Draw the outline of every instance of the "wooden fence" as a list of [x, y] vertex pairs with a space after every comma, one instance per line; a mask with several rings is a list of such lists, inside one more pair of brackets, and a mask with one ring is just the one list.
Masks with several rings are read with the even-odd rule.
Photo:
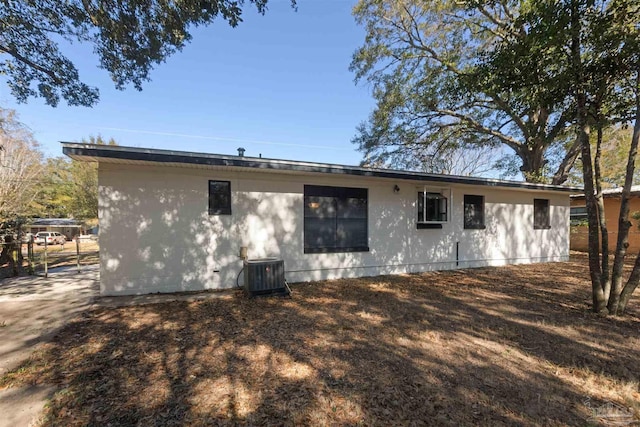
[[53, 245], [45, 243], [40, 245], [36, 244], [32, 236], [28, 242], [0, 242], [0, 279], [25, 274], [37, 274], [47, 277], [50, 269], [64, 266], [77, 268], [79, 273], [83, 265], [97, 263], [99, 258], [99, 244], [97, 240], [91, 239], [76, 239], [60, 244]]

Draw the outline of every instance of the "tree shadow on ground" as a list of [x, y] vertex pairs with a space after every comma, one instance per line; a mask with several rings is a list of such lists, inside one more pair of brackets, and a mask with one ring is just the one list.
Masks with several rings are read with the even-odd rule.
[[584, 425], [593, 420], [593, 409], [611, 401], [625, 410], [631, 405], [639, 416], [640, 322], [637, 311], [622, 319], [602, 319], [587, 312], [588, 291], [583, 263], [560, 263], [331, 281], [296, 285], [293, 299], [269, 298], [250, 299], [239, 293], [231, 297], [197, 302], [180, 302], [114, 309], [95, 309], [68, 326], [21, 368], [1, 379], [4, 385], [39, 382], [56, 384], [59, 390], [47, 410], [47, 425], [210, 425], [214, 424], [281, 425]]

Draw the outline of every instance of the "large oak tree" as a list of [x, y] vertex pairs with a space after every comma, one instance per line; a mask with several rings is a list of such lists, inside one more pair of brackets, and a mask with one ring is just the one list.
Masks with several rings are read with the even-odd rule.
[[372, 85], [376, 106], [368, 121], [360, 126], [354, 141], [369, 161], [395, 166], [410, 166], [418, 159], [431, 156], [444, 159], [460, 147], [467, 150], [477, 147], [507, 147], [519, 161], [519, 169], [528, 181], [552, 181], [557, 184], [564, 183], [579, 151], [577, 144], [568, 136], [568, 126], [573, 114], [572, 106], [559, 104], [545, 92], [533, 87], [520, 88], [518, 94], [494, 84], [491, 76], [484, 75], [478, 65], [494, 44], [528, 32], [528, 27], [516, 23], [523, 3], [507, 0], [486, 2], [449, 0], [428, 1], [406, 0], [360, 0], [353, 12], [357, 21], [366, 28], [365, 44], [355, 52], [351, 66], [358, 80], [365, 80]]
[[[494, 86], [517, 94], [532, 87], [538, 88], [554, 105], [571, 105], [574, 112], [571, 121], [580, 151], [589, 229], [589, 267], [592, 288], [593, 310], [599, 313], [622, 314], [640, 281], [640, 254], [636, 254], [635, 266], [629, 276], [625, 276], [623, 268], [628, 248], [630, 190], [635, 176], [635, 165], [640, 135], [640, 3], [628, 0], [540, 0], [533, 2], [524, 2], [523, 13], [516, 18], [516, 25], [527, 28], [527, 32], [508, 37], [496, 44], [482, 65]], [[606, 145], [603, 132], [609, 127], [633, 124], [627, 153], [623, 160], [624, 174], [618, 223], [618, 234], [612, 266], [609, 260], [608, 236], [602, 193], [604, 173], [602, 152]]]
[[149, 80], [151, 70], [190, 41], [192, 28], [210, 24], [219, 18], [234, 27], [242, 21], [242, 8], [245, 3], [253, 4], [261, 14], [265, 12], [268, 0], [71, 0], [64, 1], [47, 0], [0, 0], [0, 74], [4, 75], [14, 97], [20, 102], [25, 102], [31, 97], [42, 97], [50, 106], [56, 106], [62, 97], [70, 105], [90, 106], [98, 102], [99, 90], [81, 81], [77, 69], [61, 48], [60, 42], [91, 44], [99, 60], [99, 66], [108, 71], [117, 89], [122, 89], [131, 84], [140, 91], [144, 82]]

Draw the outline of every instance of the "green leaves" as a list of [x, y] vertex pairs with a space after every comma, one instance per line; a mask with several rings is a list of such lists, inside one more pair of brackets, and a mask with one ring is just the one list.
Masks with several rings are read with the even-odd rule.
[[[71, 0], [63, 2], [51, 0], [14, 0], [2, 2], [0, 10], [0, 73], [6, 76], [13, 96], [21, 103], [32, 97], [43, 97], [47, 105], [56, 106], [62, 98], [70, 105], [92, 106], [99, 101], [99, 90], [82, 82], [75, 66], [60, 49], [58, 41], [91, 43], [99, 59], [99, 66], [109, 73], [117, 89], [125, 89], [130, 83], [139, 91], [148, 79], [153, 68], [184, 47], [191, 39], [190, 28], [212, 24], [216, 18], [221, 18], [235, 28], [241, 21], [243, 0], [216, 0], [212, 1], [190, 0]], [[248, 0], [261, 14], [266, 11], [267, 0]]]
[[54, 39], [85, 38], [86, 28], [79, 20], [67, 17], [79, 17], [81, 13], [77, 5], [65, 4], [58, 6], [53, 2], [47, 1], [40, 2], [32, 1], [6, 1], [0, 11], [0, 72], [8, 77], [8, 84], [14, 97], [20, 102], [25, 102], [29, 97], [42, 96], [49, 105], [56, 106], [61, 96], [65, 97], [70, 105], [92, 105], [97, 100], [98, 90], [78, 81], [78, 71], [71, 62], [62, 55]]
[[[41, 188], [41, 193], [33, 205], [33, 215], [40, 216], [69, 217], [79, 219], [93, 219], [98, 217], [98, 167], [97, 163], [78, 162], [65, 157], [48, 158], [45, 168], [44, 178]], [[117, 145], [114, 139], [107, 140], [99, 135], [96, 137], [90, 136], [84, 143], [104, 145]]]
[[452, 1], [422, 2], [411, 0], [380, 1], [361, 0], [354, 10], [357, 22], [366, 27], [367, 34], [363, 46], [355, 52], [351, 66], [357, 81], [364, 79], [373, 86], [376, 108], [367, 122], [360, 126], [354, 141], [369, 160], [392, 166], [411, 167], [425, 152], [444, 159], [457, 150], [482, 150], [486, 147], [507, 146], [521, 159], [521, 169], [528, 179], [545, 180], [548, 175], [546, 153], [551, 147], [563, 145], [560, 137], [567, 125], [569, 105], [550, 101], [534, 82], [528, 82], [517, 89], [507, 85], [513, 81], [525, 82], [521, 75], [531, 72], [531, 61], [521, 60], [522, 52], [499, 49], [500, 43], [521, 38], [528, 28], [518, 23], [522, 3], [514, 2]]
[[[601, 180], [603, 188], [609, 188], [622, 187], [624, 183], [626, 172], [626, 164], [629, 153], [632, 134], [632, 129], [621, 125], [617, 125], [606, 129], [603, 133], [602, 152], [600, 160], [601, 166]], [[578, 160], [570, 176], [569, 182], [574, 185], [583, 185], [582, 168], [582, 162]], [[640, 182], [640, 169], [635, 169], [633, 182], [636, 183]], [[592, 134], [592, 151], [595, 152], [596, 142], [596, 136]], [[636, 158], [636, 165], [640, 164]]]

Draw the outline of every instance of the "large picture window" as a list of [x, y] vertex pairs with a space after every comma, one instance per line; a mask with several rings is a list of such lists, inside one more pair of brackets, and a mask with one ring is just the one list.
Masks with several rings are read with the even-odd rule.
[[549, 199], [534, 199], [534, 229], [549, 229], [551, 228], [550, 224]]
[[484, 196], [476, 195], [464, 195], [464, 229], [485, 229], [484, 201]]
[[231, 215], [231, 189], [229, 181], [221, 181], [209, 180], [209, 215]]
[[368, 189], [354, 188], [304, 185], [304, 253], [336, 252], [353, 252], [368, 251]]

